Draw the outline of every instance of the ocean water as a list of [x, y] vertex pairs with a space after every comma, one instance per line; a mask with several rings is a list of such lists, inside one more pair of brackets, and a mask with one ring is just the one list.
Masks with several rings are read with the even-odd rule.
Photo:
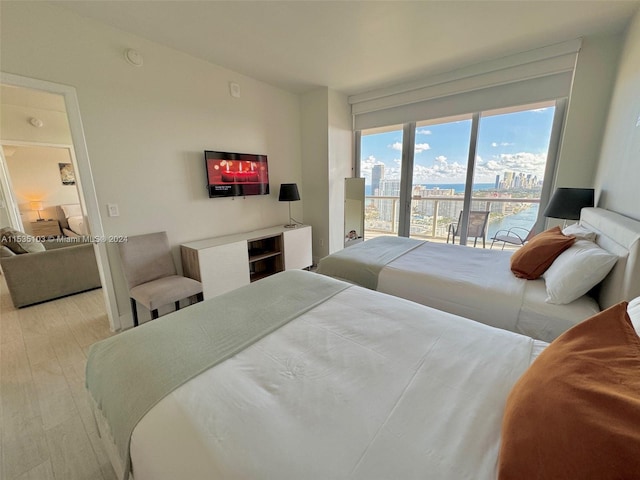
[[[441, 184], [414, 184], [417, 185], [421, 185], [427, 188], [434, 189], [432, 188], [447, 189], [454, 189], [456, 194], [460, 193], [464, 193], [465, 188], [465, 184], [453, 184], [443, 183]], [[474, 190], [490, 190], [495, 188], [495, 183], [477, 183], [473, 185]], [[372, 185], [365, 185], [365, 195], [372, 195]]]
[[[539, 209], [539, 204], [532, 204], [530, 208], [523, 210], [516, 214], [507, 216], [497, 220], [490, 222], [487, 231], [488, 232], [487, 237], [489, 240], [499, 230], [506, 230], [515, 226], [525, 228], [530, 231], [536, 221]], [[517, 231], [519, 235], [523, 234], [525, 232]]]

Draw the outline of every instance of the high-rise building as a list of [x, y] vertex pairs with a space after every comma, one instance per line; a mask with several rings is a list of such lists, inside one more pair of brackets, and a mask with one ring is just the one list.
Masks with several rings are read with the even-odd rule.
[[400, 179], [382, 179], [380, 183], [380, 187], [379, 188], [381, 196], [399, 196], [400, 192]]
[[384, 164], [375, 164], [372, 169], [372, 184], [371, 191], [372, 195], [381, 195], [380, 190], [380, 183], [383, 178], [384, 180]]
[[[397, 203], [389, 199], [381, 200], [378, 207], [379, 211], [380, 219], [389, 222], [395, 221], [397, 224], [397, 215], [398, 207]], [[399, 197], [400, 191], [400, 179], [386, 179], [382, 178], [380, 182], [378, 196], [394, 197]], [[394, 228], [392, 224], [390, 228]]]
[[505, 172], [504, 177], [504, 188], [509, 189], [513, 187], [513, 183], [515, 175], [515, 173], [513, 172]]
[[518, 174], [513, 177], [512, 188], [517, 189], [521, 187], [522, 185], [522, 178], [523, 178], [522, 174]]

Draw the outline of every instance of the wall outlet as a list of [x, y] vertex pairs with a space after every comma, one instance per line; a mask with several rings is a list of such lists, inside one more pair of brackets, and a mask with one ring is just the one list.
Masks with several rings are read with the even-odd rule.
[[108, 216], [111, 217], [118, 217], [119, 215], [119, 209], [117, 204], [107, 204]]

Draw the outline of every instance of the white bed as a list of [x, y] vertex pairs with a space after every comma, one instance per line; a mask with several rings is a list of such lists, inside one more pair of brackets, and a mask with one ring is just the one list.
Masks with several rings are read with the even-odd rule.
[[[386, 479], [495, 480], [507, 461], [499, 455], [512, 424], [502, 422], [522, 404], [512, 402], [514, 386], [538, 356], [552, 350], [546, 343], [394, 297], [309, 272], [287, 271], [119, 334], [92, 346], [88, 356], [87, 383], [101, 437], [118, 477], [126, 480], [129, 464], [135, 480], [231, 480], [236, 479], [269, 480]], [[204, 346], [217, 341], [226, 348], [235, 334], [225, 335], [222, 331], [244, 322], [261, 322], [261, 313], [277, 309], [277, 318], [291, 299], [312, 297], [327, 286], [336, 290], [305, 307], [288, 321], [251, 343], [235, 350], [219, 363], [189, 375], [140, 410], [138, 402], [147, 387], [163, 384], [168, 366], [189, 363], [196, 352], [189, 337]], [[616, 460], [640, 469], [637, 453], [640, 437], [632, 441], [607, 423], [603, 428]], [[640, 341], [627, 320], [625, 334], [640, 363]], [[131, 437], [119, 435], [121, 418], [139, 410], [130, 427]], [[608, 466], [612, 459], [605, 454], [605, 466], [616, 479], [621, 472]], [[549, 475], [535, 478], [553, 479], [570, 477]], [[591, 402], [575, 394], [580, 405]], [[640, 426], [640, 414], [630, 424]], [[640, 412], [640, 383], [636, 401]], [[539, 405], [547, 390], [532, 404]]]
[[[544, 279], [528, 280], [516, 278], [510, 270], [510, 252], [468, 248], [446, 244], [424, 242], [385, 264], [377, 274], [375, 288], [379, 291], [463, 316], [487, 324], [550, 342], [569, 328], [597, 312], [622, 300], [628, 300], [640, 294], [640, 222], [603, 209], [583, 208], [580, 224], [597, 234], [596, 244], [619, 257], [617, 262], [598, 290], [565, 305], [546, 303], [547, 294]], [[360, 245], [356, 245], [320, 260], [318, 272], [361, 284], [360, 277], [353, 273], [368, 267], [353, 257]], [[394, 240], [400, 243], [412, 240], [399, 237]]]
[[[350, 286], [235, 355], [183, 384], [164, 398], [143, 417], [132, 433], [130, 450], [134, 480], [289, 479], [363, 479], [419, 478], [495, 480], [502, 414], [508, 392], [546, 343], [356, 286]], [[304, 271], [288, 271], [257, 283], [270, 282], [277, 303], [288, 298], [290, 288], [281, 288], [280, 277], [294, 276], [294, 284], [309, 287], [316, 280], [343, 283]], [[215, 310], [219, 297], [154, 321], [181, 322], [207, 308]], [[111, 431], [98, 409], [95, 414], [116, 471], [121, 475], [123, 462], [109, 440]], [[141, 375], [145, 367], [132, 361], [120, 375]], [[251, 297], [255, 284], [231, 293], [238, 298]], [[102, 373], [107, 367], [90, 356], [90, 367]], [[113, 338], [126, 341], [128, 334], [141, 334], [147, 325]], [[133, 392], [122, 393], [123, 401]]]

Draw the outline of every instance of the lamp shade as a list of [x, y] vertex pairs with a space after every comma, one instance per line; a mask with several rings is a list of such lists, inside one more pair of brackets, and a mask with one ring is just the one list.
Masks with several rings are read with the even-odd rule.
[[43, 210], [43, 202], [39, 201], [31, 201], [30, 204], [30, 209], [34, 211], [39, 211]]
[[300, 200], [300, 197], [296, 183], [285, 183], [280, 185], [279, 201], [296, 201]]
[[581, 209], [585, 207], [594, 207], [594, 189], [588, 188], [572, 188], [562, 187], [557, 188], [545, 210], [544, 216], [568, 220], [579, 220]]

